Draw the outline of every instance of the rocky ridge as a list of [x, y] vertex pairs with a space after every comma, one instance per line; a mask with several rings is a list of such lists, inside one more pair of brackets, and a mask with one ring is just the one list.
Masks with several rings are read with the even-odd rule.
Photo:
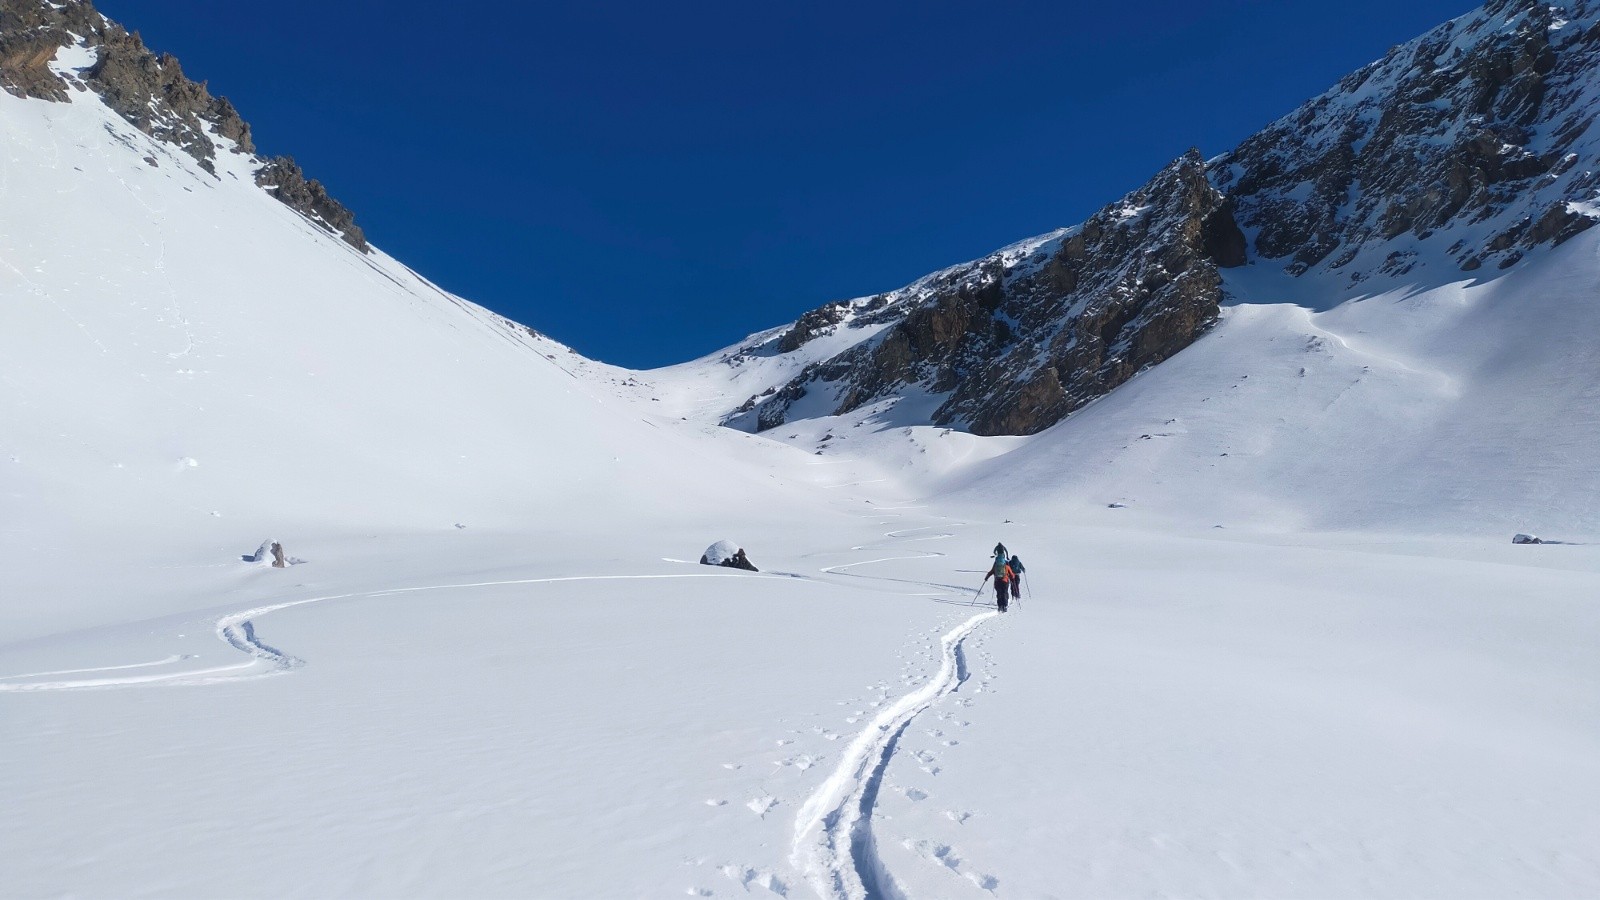
[[756, 398], [738, 412], [761, 430], [781, 424], [793, 404], [813, 392], [825, 392], [839, 414], [891, 396], [914, 384], [947, 397], [934, 414], [935, 423], [962, 422], [979, 434], [1033, 433], [1192, 341], [1215, 321], [1221, 297], [1220, 268], [1244, 263], [1246, 246], [1225, 198], [1208, 183], [1200, 154], [1193, 150], [1164, 169], [1150, 183], [1097, 213], [1081, 226], [1008, 248], [986, 258], [932, 275], [900, 291], [852, 304], [834, 304], [807, 315], [778, 339], [778, 348], [799, 348], [826, 329], [892, 322], [875, 336], [805, 370], [768, 398]]
[[728, 357], [800, 353], [817, 337], [861, 328], [862, 339], [746, 402], [724, 420], [735, 427], [768, 430], [798, 415], [845, 414], [882, 399], [925, 393], [940, 399], [928, 422], [988, 434], [1034, 434], [1189, 345], [1218, 320], [1224, 296], [1222, 270], [1248, 263], [1279, 266], [1292, 277], [1318, 276], [1351, 291], [1373, 276], [1400, 277], [1431, 261], [1456, 273], [1505, 269], [1539, 247], [1559, 244], [1600, 219], [1600, 44], [1600, 0], [1557, 3], [1494, 0], [1395, 49], [1224, 154], [1208, 162], [1192, 151], [1162, 170], [1152, 181], [1079, 225], [932, 275], [898, 291], [825, 306], [804, 315], [791, 328]]
[[[0, 87], [15, 96], [55, 102], [69, 101], [72, 91], [93, 91], [113, 110], [148, 135], [179, 148], [214, 175], [217, 152], [256, 153], [250, 127], [227, 98], [212, 96], [206, 83], [188, 79], [175, 56], [150, 52], [139, 36], [100, 14], [89, 0], [65, 0], [59, 4], [39, 0], [0, 0]], [[370, 248], [352, 213], [332, 198], [316, 179], [307, 179], [292, 157], [262, 158], [255, 180], [281, 201], [364, 253]], [[52, 70], [50, 64], [63, 48], [82, 45], [94, 49], [95, 61], [80, 77]]]
[[1237, 201], [1241, 225], [1254, 233], [1254, 249], [1259, 258], [1283, 262], [1291, 274], [1344, 271], [1352, 284], [1376, 274], [1404, 274], [1420, 259], [1443, 256], [1468, 273], [1488, 264], [1505, 269], [1537, 246], [1560, 243], [1595, 224], [1594, 198], [1600, 187], [1600, 133], [1593, 128], [1600, 106], [1600, 5], [1592, 0], [1553, 4], [1523, 0], [1492, 0], [1480, 10], [1438, 27], [1341, 80], [1336, 86], [1250, 138], [1212, 164], [1214, 184]]

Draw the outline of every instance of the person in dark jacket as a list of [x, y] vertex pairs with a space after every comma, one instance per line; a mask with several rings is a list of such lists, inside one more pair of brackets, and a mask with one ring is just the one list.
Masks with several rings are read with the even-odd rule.
[[1021, 584], [1025, 569], [1019, 556], [1012, 555], [1007, 565], [1013, 575], [1010, 582], [1010, 598], [1020, 600]]

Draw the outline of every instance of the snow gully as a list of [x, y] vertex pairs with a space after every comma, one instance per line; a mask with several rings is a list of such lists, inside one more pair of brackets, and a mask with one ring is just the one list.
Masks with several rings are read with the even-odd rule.
[[879, 714], [852, 742], [835, 770], [804, 803], [797, 817], [791, 860], [821, 897], [867, 900], [902, 896], [878, 856], [871, 825], [872, 813], [883, 774], [893, 755], [898, 739], [912, 720], [941, 697], [956, 690], [964, 680], [965, 666], [962, 642], [984, 621], [999, 614], [991, 610], [968, 619], [941, 637], [942, 661], [938, 674], [919, 689], [903, 697]]

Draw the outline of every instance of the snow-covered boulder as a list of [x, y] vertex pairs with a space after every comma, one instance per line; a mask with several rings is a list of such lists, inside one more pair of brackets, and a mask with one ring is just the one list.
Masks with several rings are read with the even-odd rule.
[[301, 564], [306, 561], [296, 557], [287, 556], [281, 543], [270, 539], [264, 541], [254, 553], [240, 556], [242, 561], [260, 566], [267, 566], [278, 568]]
[[268, 565], [272, 560], [272, 555], [271, 548], [275, 542], [270, 539], [262, 542], [260, 546], [254, 553], [242, 555], [241, 560], [245, 562], [261, 565]]
[[708, 547], [700, 559], [701, 564], [736, 568], [752, 571], [759, 571], [749, 560], [743, 549], [733, 542], [725, 540], [719, 540]]
[[1544, 542], [1536, 536], [1524, 533], [1518, 533], [1513, 536], [1512, 541], [1515, 544], [1540, 544]]

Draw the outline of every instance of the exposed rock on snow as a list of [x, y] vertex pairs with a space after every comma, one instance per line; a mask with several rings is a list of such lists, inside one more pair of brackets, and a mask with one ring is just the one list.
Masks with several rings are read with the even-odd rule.
[[749, 560], [744, 550], [731, 541], [719, 540], [706, 549], [700, 560], [700, 564], [736, 568], [751, 571], [759, 571]]
[[1353, 283], [1377, 273], [1404, 274], [1421, 255], [1420, 241], [1469, 272], [1491, 262], [1507, 268], [1536, 246], [1560, 243], [1595, 224], [1594, 212], [1584, 210], [1600, 185], [1595, 169], [1597, 87], [1592, 74], [1600, 64], [1600, 11], [1588, 1], [1554, 5], [1526, 0], [1493, 0], [1482, 9], [1436, 28], [1344, 78], [1339, 84], [1249, 139], [1213, 165], [1216, 185], [1238, 201], [1240, 223], [1256, 232], [1254, 250], [1263, 258], [1286, 261], [1288, 271], [1297, 275], [1315, 268], [1346, 271]]
[[299, 165], [289, 156], [270, 158], [256, 174], [256, 183], [275, 195], [279, 200], [340, 237], [353, 246], [364, 251], [368, 249], [363, 230], [355, 224], [353, 213], [329, 195], [324, 186], [315, 179], [307, 179]]
[[[188, 79], [175, 56], [150, 52], [140, 37], [101, 15], [88, 0], [67, 0], [61, 4], [31, 0], [0, 0], [0, 87], [14, 95], [52, 101], [69, 100], [69, 88], [94, 90], [114, 111], [148, 135], [179, 148], [214, 175], [218, 148], [253, 154], [255, 150], [250, 127], [227, 98], [212, 96], [206, 83]], [[364, 253], [369, 247], [351, 212], [329, 196], [319, 181], [307, 179], [291, 158], [264, 159], [256, 183], [273, 188], [276, 198]], [[79, 41], [94, 54], [94, 63], [79, 75], [54, 72], [50, 65], [62, 48], [76, 46]]]
[[1513, 536], [1512, 541], [1513, 544], [1541, 544], [1545, 542], [1536, 536], [1524, 533], [1518, 533]]
[[892, 321], [889, 327], [833, 357], [812, 365], [769, 397], [751, 398], [735, 421], [763, 431], [785, 422], [795, 401], [823, 391], [836, 415], [917, 387], [948, 397], [932, 416], [936, 424], [961, 424], [980, 434], [1028, 434], [1042, 430], [1090, 400], [1185, 347], [1215, 322], [1222, 295], [1218, 268], [1243, 264], [1246, 245], [1226, 199], [1207, 182], [1205, 162], [1192, 150], [1159, 173], [1150, 183], [1099, 212], [1083, 225], [1004, 249], [984, 259], [929, 276], [902, 290], [847, 304], [831, 304], [807, 314], [778, 339], [778, 352], [791, 352], [828, 329]]
[[113, 24], [105, 24], [92, 33], [87, 42], [97, 52], [97, 61], [86, 73], [89, 86], [103, 97], [108, 106], [148, 135], [178, 147], [213, 172], [217, 147], [207, 130], [233, 141], [240, 152], [254, 152], [249, 126], [226, 98], [212, 97], [206, 85], [186, 78], [177, 59], [169, 54], [155, 54], [146, 48], [138, 34], [131, 34]]
[[72, 33], [87, 34], [101, 25], [103, 21], [89, 3], [68, 3], [59, 7], [34, 0], [0, 0], [0, 87], [15, 96], [60, 101], [69, 100], [68, 82], [51, 71], [50, 64], [59, 49], [72, 43]]
[[263, 541], [254, 553], [242, 556], [241, 561], [277, 568], [284, 568], [288, 566], [303, 564], [305, 560], [287, 556], [282, 544], [272, 540]]

